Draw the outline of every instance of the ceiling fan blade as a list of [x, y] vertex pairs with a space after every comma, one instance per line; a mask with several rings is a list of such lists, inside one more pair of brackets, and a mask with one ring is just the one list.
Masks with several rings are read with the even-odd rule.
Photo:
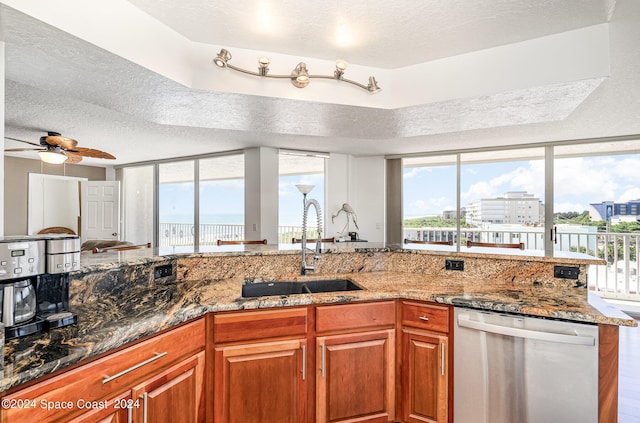
[[45, 138], [45, 142], [50, 145], [56, 146], [60, 146], [64, 150], [74, 149], [78, 144], [76, 140], [61, 136], [62, 135], [50, 135]]
[[5, 137], [5, 139], [7, 139], [24, 143], [32, 145], [39, 147], [41, 147], [41, 145], [37, 143], [35, 143], [28, 141], [23, 140], [10, 137]]
[[82, 161], [82, 156], [76, 153], [71, 152], [69, 151], [65, 151], [65, 155], [67, 156], [67, 161], [66, 159], [65, 163], [75, 164], [78, 163]]
[[112, 155], [100, 150], [88, 148], [77, 147], [77, 148], [68, 149], [66, 153], [74, 153], [81, 156], [88, 157], [96, 158], [111, 159], [117, 159]]
[[31, 151], [46, 151], [46, 149], [27, 148], [14, 148], [12, 149], [6, 149], [3, 151], [8, 152], [14, 152]]

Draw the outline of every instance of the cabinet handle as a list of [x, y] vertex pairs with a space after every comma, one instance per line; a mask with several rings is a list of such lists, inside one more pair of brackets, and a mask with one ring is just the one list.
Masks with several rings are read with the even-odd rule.
[[445, 376], [445, 346], [444, 341], [441, 345], [441, 375]]
[[429, 321], [429, 318], [425, 316], [420, 316], [419, 319], [423, 321]]
[[306, 376], [306, 346], [303, 345], [301, 348], [302, 348], [302, 380], [305, 380]]
[[147, 406], [148, 393], [146, 392], [144, 392], [143, 396], [142, 394], [143, 402], [143, 423], [148, 423], [148, 404]]
[[167, 355], [167, 351], [162, 353], [155, 353], [154, 357], [153, 357], [135, 365], [112, 376], [105, 376], [102, 383], [105, 384], [110, 382], [128, 373], [159, 359]]
[[321, 376], [324, 377], [325, 375], [325, 345], [323, 344], [321, 344]]
[[127, 414], [128, 412], [127, 423], [132, 423], [133, 421], [133, 408], [134, 407], [130, 406], [128, 408]]

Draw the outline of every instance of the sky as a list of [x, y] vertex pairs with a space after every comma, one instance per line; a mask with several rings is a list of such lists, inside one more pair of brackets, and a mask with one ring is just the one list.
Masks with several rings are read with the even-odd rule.
[[[640, 167], [640, 155], [620, 155], [616, 156], [588, 157], [555, 159], [554, 178], [554, 208], [556, 212], [581, 211], [589, 210], [589, 204], [605, 201], [623, 202], [640, 198], [640, 185], [638, 174]], [[461, 165], [461, 202], [462, 206], [475, 199], [499, 197], [510, 191], [524, 191], [535, 194], [544, 202], [544, 160], [523, 161], [465, 164]], [[456, 170], [454, 166], [404, 168], [404, 217], [416, 217], [434, 215], [439, 215], [446, 209], [453, 210], [456, 206]]]
[[[239, 180], [204, 181], [200, 186], [200, 223], [244, 224], [244, 180]], [[294, 185], [298, 184], [306, 184], [315, 185], [314, 189], [308, 194], [308, 198], [313, 198], [319, 201], [324, 215], [324, 182], [322, 173], [313, 175], [289, 176], [280, 176], [279, 187], [279, 226], [301, 226], [303, 209], [302, 200], [302, 195]], [[194, 210], [194, 188], [192, 183], [175, 183], [171, 184], [161, 184], [159, 190], [160, 222], [183, 223], [192, 223]]]
[[[555, 159], [555, 212], [581, 211], [589, 210], [589, 203], [608, 201], [622, 202], [640, 198], [640, 184], [638, 174], [640, 167], [640, 155], [621, 155]], [[463, 206], [472, 200], [502, 196], [509, 191], [524, 191], [535, 194], [544, 201], [544, 164], [542, 160], [463, 164], [461, 168], [461, 201]], [[456, 175], [455, 166], [424, 167], [404, 168], [404, 216], [409, 217], [441, 215], [442, 211], [455, 209]], [[243, 224], [244, 204], [244, 182], [240, 180], [206, 181], [200, 186], [201, 223]], [[325, 216], [323, 175], [282, 176], [279, 180], [279, 226], [299, 226], [302, 222], [302, 196], [294, 184], [311, 184], [316, 186], [309, 196], [319, 201]], [[161, 222], [193, 222], [193, 185], [188, 183], [160, 185]]]

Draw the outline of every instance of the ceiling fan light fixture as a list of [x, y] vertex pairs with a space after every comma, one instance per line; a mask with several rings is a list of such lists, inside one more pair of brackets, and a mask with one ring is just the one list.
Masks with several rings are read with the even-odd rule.
[[62, 164], [67, 160], [67, 156], [61, 152], [49, 151], [40, 151], [38, 153], [42, 161], [46, 163], [53, 164]]

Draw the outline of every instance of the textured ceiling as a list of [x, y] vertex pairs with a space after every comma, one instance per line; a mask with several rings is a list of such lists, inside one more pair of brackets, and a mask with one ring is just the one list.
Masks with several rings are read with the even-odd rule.
[[[619, 14], [633, 17], [610, 36], [623, 47], [612, 51], [612, 77], [586, 79], [393, 109], [378, 109], [289, 99], [191, 89], [6, 6], [0, 7], [5, 48], [5, 135], [36, 142], [44, 131], [57, 131], [78, 140], [81, 146], [102, 149], [118, 156], [117, 164], [220, 152], [259, 146], [314, 150], [357, 155], [411, 154], [420, 152], [626, 134], [640, 129], [637, 117], [640, 86], [637, 70], [640, 60], [636, 42], [626, 42], [626, 37], [640, 38], [637, 24], [640, 12], [635, 0], [618, 0], [627, 7]], [[369, 53], [399, 60], [395, 66], [463, 52], [605, 21], [615, 2], [607, 0], [557, 1], [476, 1], [462, 17], [461, 1], [383, 2], [324, 3], [312, 12], [305, 8], [312, 2], [298, 2], [296, 11], [280, 10], [285, 27], [301, 33], [282, 41], [249, 32], [241, 15], [253, 2], [160, 1], [132, 0], [134, 4], [194, 39], [225, 45], [331, 59], [339, 56], [355, 63], [381, 65]], [[347, 11], [366, 39], [377, 40], [375, 49], [353, 48], [351, 58], [320, 39], [329, 35], [328, 21]], [[203, 25], [202, 21], [213, 13], [218, 25]], [[407, 23], [420, 14], [428, 24]], [[88, 158], [86, 164], [103, 165], [112, 163]], [[429, 30], [439, 35], [439, 43], [429, 41]], [[464, 38], [463, 28], [479, 28]], [[5, 148], [24, 146], [7, 140]], [[232, 27], [239, 35], [231, 40]], [[372, 9], [370, 16], [358, 11]], [[210, 31], [218, 27], [220, 34]]]

